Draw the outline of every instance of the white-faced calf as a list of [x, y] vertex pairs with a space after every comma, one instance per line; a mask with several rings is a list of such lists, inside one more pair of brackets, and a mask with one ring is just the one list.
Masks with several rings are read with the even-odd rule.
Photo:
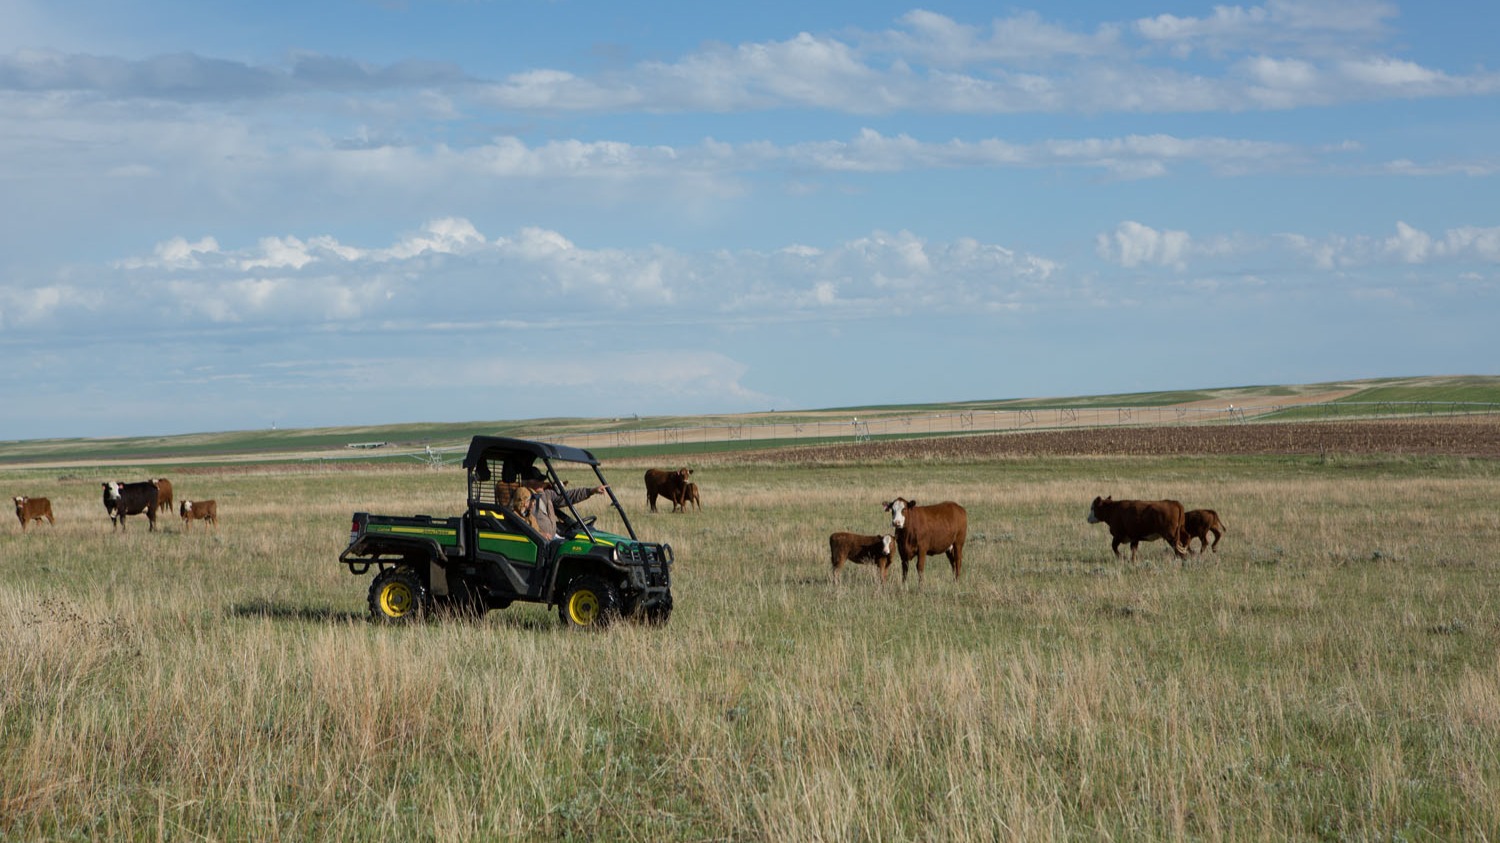
[[179, 513], [183, 521], [185, 531], [190, 530], [192, 522], [196, 520], [203, 520], [206, 524], [217, 528], [217, 509], [215, 500], [195, 501], [185, 500], [180, 503]]
[[846, 532], [836, 532], [829, 535], [830, 558], [832, 574], [836, 581], [846, 560], [858, 564], [872, 563], [878, 566], [882, 583], [886, 581], [894, 549], [894, 538], [889, 535], [870, 536]]
[[34, 497], [18, 496], [13, 498], [17, 516], [20, 522], [22, 530], [25, 531], [29, 522], [34, 520], [39, 523], [44, 517], [51, 526], [55, 523], [49, 498], [43, 497]]

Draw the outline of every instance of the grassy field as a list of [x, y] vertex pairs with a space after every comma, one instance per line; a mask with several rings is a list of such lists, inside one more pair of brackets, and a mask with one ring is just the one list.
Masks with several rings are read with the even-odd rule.
[[[0, 840], [973, 840], [1120, 839], [1500, 840], [1500, 467], [1494, 460], [1330, 455], [1298, 457], [1051, 457], [791, 464], [727, 457], [698, 467], [703, 513], [645, 514], [638, 460], [606, 465], [641, 534], [677, 548], [676, 612], [664, 630], [624, 624], [599, 633], [569, 634], [546, 607], [518, 606], [474, 622], [447, 620], [409, 629], [365, 623], [365, 578], [337, 566], [351, 512], [456, 514], [463, 483], [459, 469], [296, 466], [280, 470], [202, 469], [172, 476], [179, 497], [217, 498], [223, 526], [215, 533], [167, 519], [157, 534], [133, 518], [126, 534], [111, 533], [93, 471], [0, 470], [0, 490], [53, 499], [58, 525], [0, 529], [0, 642]], [[881, 503], [898, 494], [921, 501], [956, 500], [969, 509], [970, 543], [961, 581], [935, 556], [924, 578], [881, 586], [866, 565], [829, 581], [827, 533], [886, 529]], [[1106, 493], [1217, 508], [1229, 529], [1217, 555], [1176, 563], [1159, 543], [1144, 545], [1138, 566], [1113, 560], [1105, 527], [1084, 523], [1088, 501]]]

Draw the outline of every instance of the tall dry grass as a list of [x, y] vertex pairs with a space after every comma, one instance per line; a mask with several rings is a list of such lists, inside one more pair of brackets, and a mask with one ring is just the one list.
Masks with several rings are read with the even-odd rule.
[[[615, 840], [1496, 839], [1500, 820], [1500, 652], [1496, 648], [1500, 467], [1479, 461], [1083, 458], [799, 466], [723, 463], [699, 468], [702, 514], [645, 514], [637, 465], [609, 472], [640, 533], [675, 546], [677, 612], [664, 630], [622, 625], [601, 634], [569, 634], [546, 607], [517, 606], [475, 622], [445, 621], [414, 628], [374, 628], [363, 621], [368, 580], [336, 566], [352, 511], [456, 513], [463, 481], [456, 470], [211, 472], [174, 478], [179, 495], [219, 500], [222, 529], [109, 530], [93, 477], [0, 474], [5, 493], [51, 496], [58, 525], [0, 531], [0, 642], [0, 839], [337, 840], [611, 839]], [[921, 501], [959, 500], [971, 515], [964, 577], [955, 583], [943, 557], [882, 588], [868, 566], [849, 566], [837, 585], [829, 579], [827, 533], [886, 529], [881, 503], [898, 494]], [[1229, 529], [1218, 554], [1177, 563], [1155, 542], [1134, 566], [1113, 560], [1105, 528], [1083, 521], [1089, 500], [1098, 495], [1173, 498], [1219, 510]]]

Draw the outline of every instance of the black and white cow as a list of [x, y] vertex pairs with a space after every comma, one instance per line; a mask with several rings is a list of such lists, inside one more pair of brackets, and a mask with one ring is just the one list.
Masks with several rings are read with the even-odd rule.
[[112, 521], [112, 525], [117, 526], [123, 531], [125, 527], [125, 519], [126, 515], [145, 514], [149, 522], [151, 532], [156, 529], [158, 489], [154, 481], [123, 483], [116, 481], [103, 482], [103, 503]]

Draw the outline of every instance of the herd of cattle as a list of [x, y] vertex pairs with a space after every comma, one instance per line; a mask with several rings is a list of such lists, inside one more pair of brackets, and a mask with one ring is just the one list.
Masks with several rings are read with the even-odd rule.
[[[839, 531], [829, 535], [830, 562], [835, 579], [846, 562], [875, 564], [884, 583], [894, 558], [900, 556], [903, 582], [914, 560], [920, 582], [927, 556], [946, 555], [956, 579], [960, 577], [967, 530], [967, 511], [951, 500], [926, 506], [899, 496], [883, 505], [891, 517], [892, 535], [868, 535]], [[1178, 558], [1208, 550], [1215, 552], [1225, 529], [1216, 511], [1209, 509], [1186, 510], [1178, 500], [1115, 500], [1111, 497], [1095, 497], [1089, 509], [1086, 522], [1107, 524], [1112, 541], [1111, 549], [1118, 559], [1121, 545], [1129, 542], [1132, 564], [1136, 561], [1138, 544], [1143, 541], [1165, 540]], [[103, 482], [102, 502], [113, 525], [124, 531], [126, 516], [144, 514], [155, 531], [158, 511], [171, 512], [174, 490], [166, 477], [131, 483]], [[648, 508], [655, 513], [659, 497], [671, 501], [673, 513], [701, 506], [697, 484], [691, 481], [692, 468], [646, 470], [644, 477]], [[17, 516], [23, 532], [30, 522], [56, 524], [48, 497], [13, 497]], [[178, 511], [186, 531], [196, 519], [218, 528], [216, 501], [182, 500]], [[1200, 542], [1195, 552], [1192, 540]]]
[[[900, 555], [903, 583], [914, 560], [920, 583], [928, 556], [943, 554], [949, 559], [955, 579], [961, 576], [963, 552], [967, 534], [967, 511], [952, 501], [919, 507], [916, 501], [899, 497], [884, 504], [884, 510], [890, 513], [894, 534], [873, 536], [840, 531], [829, 535], [830, 561], [835, 579], [845, 562], [877, 564], [882, 582], [886, 581], [893, 556]], [[1095, 497], [1087, 516], [1087, 523], [1104, 523], [1109, 527], [1114, 555], [1119, 559], [1121, 543], [1130, 543], [1132, 564], [1136, 561], [1137, 546], [1143, 541], [1166, 540], [1178, 559], [1193, 553], [1192, 541], [1199, 540], [1198, 554], [1207, 549], [1217, 553], [1217, 544], [1226, 530], [1216, 511], [1209, 509], [1186, 510], [1178, 500], [1115, 500], [1111, 497]]]
[[[904, 582], [914, 561], [920, 582], [927, 557], [942, 554], [949, 560], [955, 579], [961, 576], [964, 546], [967, 535], [967, 511], [951, 500], [926, 506], [899, 496], [883, 505], [891, 518], [892, 534], [869, 535], [840, 531], [829, 535], [830, 562], [835, 579], [846, 562], [875, 564], [884, 583], [894, 558], [900, 558]], [[1136, 561], [1138, 544], [1143, 541], [1165, 540], [1178, 558], [1208, 550], [1215, 552], [1225, 529], [1215, 509], [1186, 510], [1177, 500], [1115, 500], [1111, 497], [1095, 497], [1087, 516], [1087, 523], [1105, 523], [1109, 527], [1114, 555], [1119, 558], [1121, 544], [1130, 543], [1132, 564]], [[659, 497], [671, 501], [673, 512], [686, 511], [690, 502], [701, 510], [696, 483], [691, 482], [692, 469], [647, 469], [644, 478], [648, 508], [655, 513]], [[1192, 547], [1194, 538], [1200, 543], [1196, 551]]]
[[[158, 513], [164, 511], [170, 513], [174, 502], [172, 482], [164, 477], [129, 483], [110, 481], [101, 483], [103, 504], [113, 526], [124, 532], [126, 516], [144, 514], [150, 525], [149, 530], [155, 531]], [[50, 525], [55, 524], [50, 498], [17, 496], [13, 500], [23, 532], [32, 521], [40, 523], [44, 517]], [[216, 500], [197, 501], [182, 500], [177, 510], [186, 530], [190, 530], [193, 521], [200, 520], [216, 528], [218, 524]]]

